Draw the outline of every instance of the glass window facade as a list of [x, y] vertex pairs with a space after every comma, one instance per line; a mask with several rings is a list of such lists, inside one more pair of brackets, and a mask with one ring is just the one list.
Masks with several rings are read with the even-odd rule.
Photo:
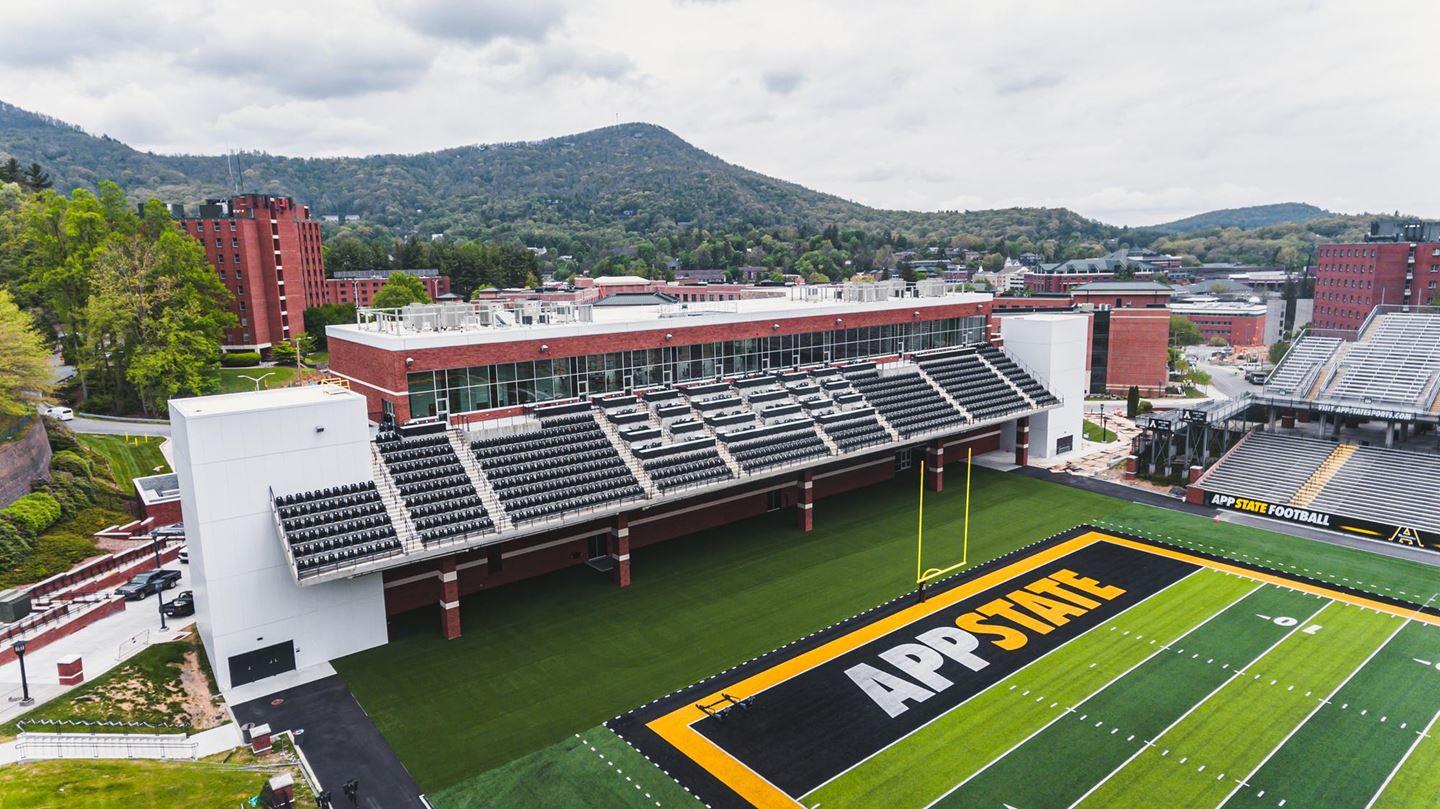
[[583, 396], [624, 392], [640, 387], [696, 381], [838, 361], [853, 361], [873, 357], [977, 343], [984, 339], [984, 317], [974, 316], [686, 345], [423, 372], [408, 373], [408, 389], [411, 418], [422, 418]]

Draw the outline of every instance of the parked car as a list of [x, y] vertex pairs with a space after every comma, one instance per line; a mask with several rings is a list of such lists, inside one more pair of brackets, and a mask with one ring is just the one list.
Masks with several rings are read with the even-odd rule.
[[164, 611], [167, 616], [174, 617], [183, 617], [193, 615], [195, 610], [193, 591], [187, 590], [182, 592], [164, 606]]
[[151, 532], [152, 537], [170, 539], [179, 538], [183, 539], [185, 536], [185, 529], [183, 523], [175, 523], [160, 527]]
[[188, 564], [189, 562], [188, 547], [181, 549], [178, 553], [178, 560], [183, 564]]
[[122, 595], [126, 600], [141, 600], [151, 594], [174, 588], [179, 582], [182, 575], [179, 571], [159, 569], [140, 573], [135, 576], [116, 590], [116, 594]]

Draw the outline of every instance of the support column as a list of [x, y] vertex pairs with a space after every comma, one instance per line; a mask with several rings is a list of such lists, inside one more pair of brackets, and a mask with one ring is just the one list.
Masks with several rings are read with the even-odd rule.
[[1015, 438], [1015, 464], [1019, 466], [1028, 466], [1029, 422], [1029, 416], [1017, 419]]
[[1402, 422], [1399, 426], [1400, 434], [1399, 438], [1402, 443], [1408, 440], [1409, 436], [1408, 423]]
[[943, 491], [944, 462], [945, 452], [943, 444], [937, 439], [927, 447], [926, 474], [926, 486], [928, 490], [937, 493]]
[[439, 603], [442, 615], [442, 633], [447, 640], [453, 640], [461, 637], [461, 626], [459, 604], [458, 573], [454, 556], [440, 560], [440, 596]]
[[614, 583], [622, 588], [628, 587], [630, 583], [630, 545], [628, 521], [628, 516], [624, 513], [615, 516], [610, 532], [609, 541], [609, 555], [613, 563], [612, 576]]
[[1393, 447], [1394, 441], [1394, 429], [1395, 425], [1387, 422], [1385, 428], [1385, 446], [1388, 448]]
[[813, 475], [811, 471], [805, 469], [797, 480], [796, 516], [796, 527], [802, 531], [809, 532], [813, 530]]

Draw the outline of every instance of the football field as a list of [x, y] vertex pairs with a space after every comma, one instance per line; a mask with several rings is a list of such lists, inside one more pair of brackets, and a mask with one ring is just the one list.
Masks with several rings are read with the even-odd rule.
[[967, 572], [931, 589], [925, 601], [901, 598], [610, 721], [608, 726], [702, 801], [713, 806], [1064, 807], [1220, 806], [1315, 807], [1415, 806], [1434, 799], [1440, 746], [1432, 734], [1440, 704], [1440, 615], [1432, 607], [1278, 574], [1198, 552], [1084, 526]]

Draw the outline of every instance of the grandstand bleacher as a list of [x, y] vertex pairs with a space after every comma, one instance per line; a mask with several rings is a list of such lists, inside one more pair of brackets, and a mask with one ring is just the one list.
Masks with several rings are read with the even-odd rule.
[[1425, 411], [1435, 405], [1440, 387], [1440, 315], [1412, 312], [1376, 312], [1353, 344], [1328, 336], [1306, 335], [1293, 346], [1267, 380], [1263, 391], [1269, 396], [1370, 405]]
[[1289, 396], [1302, 396], [1309, 390], [1317, 372], [1335, 353], [1343, 342], [1335, 338], [1307, 335], [1295, 343], [1264, 383], [1266, 394]]
[[387, 557], [401, 553], [403, 548], [373, 481], [363, 481], [320, 490], [278, 496], [274, 500], [277, 519], [298, 573], [304, 574], [347, 563]]
[[428, 543], [492, 530], [495, 523], [484, 507], [468, 474], [445, 434], [435, 432], [419, 435], [403, 436], [396, 430], [384, 430], [376, 436], [375, 445], [422, 541]]
[[[531, 414], [466, 429], [383, 427], [374, 440], [375, 479], [382, 487], [332, 536], [366, 538], [313, 546], [306, 543], [333, 535], [290, 534], [316, 526], [306, 523], [281, 528], [294, 551], [298, 577], [344, 560], [361, 561], [489, 535], [499, 538], [555, 520], [758, 475], [1014, 417], [1059, 402], [1000, 350], [984, 346], [880, 366], [872, 362], [756, 374], [737, 379], [645, 388], [629, 394], [536, 407]], [[374, 529], [389, 532], [382, 536], [362, 533]], [[469, 447], [463, 459], [454, 448]]]
[[470, 446], [511, 520], [521, 523], [642, 496], [644, 491], [611, 442], [596, 422], [592, 410], [540, 417], [540, 428], [534, 431], [475, 440]]

